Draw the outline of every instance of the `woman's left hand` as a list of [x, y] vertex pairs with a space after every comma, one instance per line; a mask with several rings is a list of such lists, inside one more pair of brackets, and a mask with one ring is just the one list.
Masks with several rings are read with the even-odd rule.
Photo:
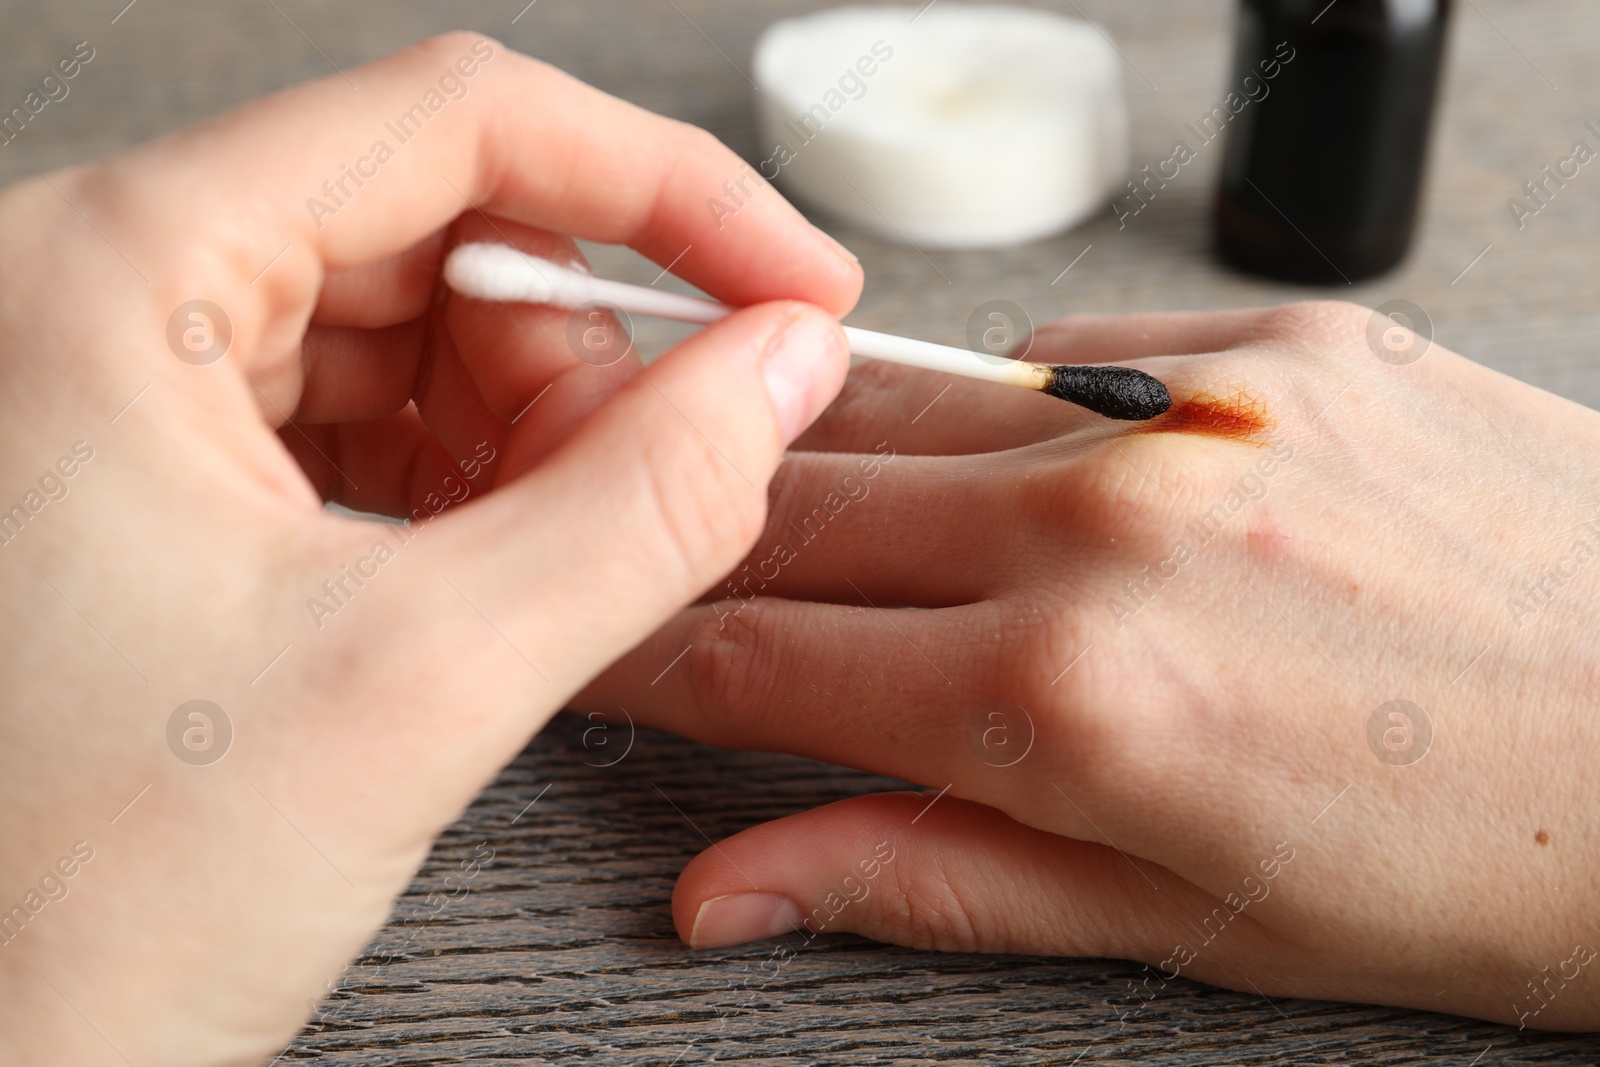
[[[1385, 1002], [1557, 1029], [1600, 1026], [1599, 928], [1600, 844], [1600, 642], [1594, 615], [1600, 583], [1600, 414], [1491, 372], [1349, 304], [1306, 304], [1265, 311], [1068, 320], [1042, 332], [1028, 358], [1056, 362], [1130, 361], [1170, 383], [1175, 410], [1150, 424], [1113, 423], [1035, 394], [880, 366], [863, 367], [777, 476], [767, 534], [710, 603], [690, 609], [586, 691], [583, 708], [622, 703], [635, 717], [718, 745], [793, 752], [923, 783], [930, 792], [862, 797], [752, 828], [700, 855], [681, 876], [673, 902], [678, 931], [694, 946], [841, 929], [917, 947], [1120, 957], [1146, 962], [1148, 996], [1179, 975], [1268, 994]], [[1408, 340], [1420, 360], [1395, 361]]]

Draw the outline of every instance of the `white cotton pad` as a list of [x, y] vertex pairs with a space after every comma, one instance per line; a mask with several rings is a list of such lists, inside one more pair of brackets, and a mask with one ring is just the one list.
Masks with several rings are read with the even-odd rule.
[[942, 0], [929, 7], [849, 7], [777, 22], [758, 41], [754, 63], [763, 138], [759, 169], [801, 199], [869, 229], [916, 244], [961, 247], [1008, 245], [1043, 237], [1081, 221], [1104, 204], [1128, 167], [1127, 115], [1117, 51], [1096, 26], [1043, 11], [1004, 5], [967, 6]]

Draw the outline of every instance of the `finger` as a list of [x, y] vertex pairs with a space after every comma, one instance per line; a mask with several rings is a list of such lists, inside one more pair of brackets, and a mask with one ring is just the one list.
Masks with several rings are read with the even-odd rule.
[[[1091, 424], [1079, 409], [1037, 393], [876, 361], [867, 361], [854, 367], [839, 398], [797, 444], [799, 450], [865, 452], [886, 440], [907, 455], [957, 455], [1003, 451], [1050, 439]], [[1057, 363], [1093, 363], [1130, 360], [1154, 356], [1218, 351], [1265, 337], [1270, 328], [1262, 324], [1259, 310], [1217, 313], [1157, 313], [1121, 316], [1072, 315], [1039, 328], [1026, 348], [1029, 361]]]
[[[503, 472], [516, 473], [529, 468], [563, 440], [570, 430], [642, 366], [631, 348], [613, 363], [596, 367], [574, 356], [568, 330], [571, 312], [525, 304], [476, 301], [450, 293], [439, 320], [427, 318], [428, 306], [406, 306], [419, 316], [387, 327], [310, 325], [301, 348], [305, 379], [295, 420], [303, 424], [367, 420], [397, 412], [414, 398], [440, 440], [458, 449], [509, 438]], [[474, 213], [459, 220], [443, 243], [429, 239], [434, 268], [442, 250], [464, 241], [487, 239], [507, 241], [532, 254], [587, 271], [587, 264], [570, 239]], [[370, 293], [377, 305], [388, 299], [374, 288], [385, 283], [409, 288], [414, 270], [401, 261], [421, 259], [410, 251], [375, 266], [371, 273], [355, 267], [341, 272], [339, 303]], [[494, 421], [521, 426], [509, 436]], [[549, 401], [524, 421], [536, 399]], [[330, 300], [326, 286], [319, 316]]]
[[[665, 265], [681, 255], [677, 271], [718, 298], [740, 305], [781, 298], [802, 299], [842, 315], [860, 291], [860, 266], [765, 185], [730, 217], [707, 211], [706, 201], [748, 166], [703, 131], [649, 114], [475, 34], [443, 35], [343, 75], [289, 89], [198, 128], [122, 156], [84, 178], [87, 196], [139, 201], [133, 242], [151, 263], [168, 260], [153, 282], [164, 306], [174, 306], [202, 287], [231, 312], [237, 351], [247, 355], [266, 333], [269, 319], [318, 290], [322, 270], [370, 263], [401, 253], [472, 208], [540, 228], [609, 243], [625, 243]], [[176, 262], [168, 253], [171, 232], [225, 234], [227, 252]], [[262, 265], [281, 254], [281, 260], [251, 286]], [[241, 216], [238, 204], [262, 205], [261, 211]]]
[[341, 327], [379, 328], [421, 318], [431, 304], [445, 253], [445, 231], [441, 229], [430, 234], [412, 246], [372, 262], [330, 269], [325, 276], [312, 321], [323, 325]]
[[616, 655], [616, 650], [633, 646], [735, 563], [759, 531], [765, 508], [765, 488], [785, 446], [835, 394], [846, 368], [846, 346], [837, 322], [809, 305], [782, 303], [742, 311], [682, 342], [595, 412], [544, 464], [443, 521], [431, 539], [440, 572], [448, 572], [459, 593], [486, 619], [504, 620], [495, 627], [511, 648], [537, 650], [527, 661], [561, 693], [574, 691]]
[[[440, 321], [454, 351], [490, 412], [513, 430], [508, 435], [503, 476], [514, 475], [533, 466], [557, 447], [583, 419], [639, 372], [643, 365], [624, 328], [611, 312], [595, 310], [599, 323], [583, 318], [574, 326], [574, 311], [510, 302], [479, 301], [451, 292], [446, 299]], [[589, 272], [589, 265], [571, 240], [508, 221], [471, 213], [453, 226], [449, 245], [482, 240], [510, 243], [526, 253]], [[589, 338], [598, 332], [606, 343], [596, 352]]]
[[[1103, 429], [1035, 449], [990, 457], [978, 464], [967, 457], [902, 455], [886, 440], [869, 454], [791, 452], [773, 480], [767, 524], [752, 553], [708, 597], [745, 600], [759, 596], [891, 607], [938, 608], [974, 603], [1036, 584], [1042, 568], [1082, 567], [1104, 551], [1105, 481], [1108, 462], [1113, 480], [1125, 476], [1125, 461], [1100, 447]], [[1055, 558], [1046, 564], [1033, 546], [1048, 542], [1055, 546]]]
[[[991, 452], [1020, 447], [1093, 425], [1080, 409], [1029, 390], [1016, 389], [869, 360], [854, 369], [839, 399], [798, 444], [799, 448], [821, 451], [864, 451], [881, 440], [891, 440], [906, 454], [945, 455]], [[1029, 361], [1056, 363], [1098, 363], [1220, 351], [1280, 334], [1283, 330], [1254, 309], [1219, 313], [1155, 313], [1121, 316], [1072, 315], [1041, 327], [1025, 347]]]
[[[301, 429], [320, 424], [362, 424], [401, 412], [415, 400], [415, 412], [429, 428], [429, 434], [455, 460], [465, 460], [485, 450], [503, 452], [509, 428], [495, 413], [460, 359], [452, 338], [434, 329], [426, 319], [375, 329], [309, 326], [303, 346], [306, 375], [300, 405], [293, 418]], [[588, 379], [588, 392], [566, 389], [549, 410], [576, 394], [584, 410], [561, 412], [566, 429], [603, 399], [594, 377]], [[356, 429], [331, 435], [332, 447], [369, 449], [385, 438]], [[538, 459], [524, 446], [519, 471]], [[319, 463], [301, 462], [313, 477]], [[553, 440], [547, 429], [540, 442]], [[362, 453], [361, 460], [376, 460]]]
[[[698, 855], [681, 874], [672, 896], [673, 919], [680, 936], [694, 948], [712, 948], [774, 937], [802, 945], [825, 933], [848, 932], [909, 947], [961, 952], [1017, 953], [1126, 958], [1157, 965], [1169, 959], [1176, 939], [1196, 940], [1185, 924], [1211, 915], [1219, 901], [1162, 867], [1103, 845], [1064, 838], [1022, 825], [994, 809], [949, 797], [896, 793], [854, 798], [745, 830]], [[1229, 915], [1227, 938], [1212, 948], [1212, 960], [1257, 948], [1264, 940], [1250, 915]]]
[[785, 752], [932, 785], [988, 783], [990, 770], [970, 744], [969, 729], [978, 710], [1014, 697], [1029, 680], [1014, 668], [1021, 656], [995, 650], [992, 640], [1002, 618], [994, 605], [924, 611], [896, 611], [759, 599], [693, 607], [682, 612], [589, 684], [571, 704], [578, 711], [627, 709], [637, 721], [721, 747]]
[[756, 595], [888, 607], [950, 607], [984, 600], [1000, 590], [1018, 565], [1026, 539], [1017, 529], [1027, 521], [1022, 509], [1000, 507], [1002, 497], [1012, 503], [1013, 468], [1002, 459], [980, 469], [963, 459], [898, 455], [892, 446], [881, 442], [878, 450], [864, 454], [790, 452], [774, 478], [766, 527], [749, 556], [724, 584], [709, 591], [711, 598], [748, 600]]
[[906, 455], [960, 455], [998, 452], [1033, 444], [1089, 423], [1077, 408], [1037, 392], [877, 361], [868, 361], [853, 367], [839, 398], [796, 445], [796, 449], [830, 452], [869, 452], [886, 442]]
[[400, 412], [411, 400], [428, 332], [426, 319], [417, 318], [387, 326], [372, 328], [313, 324], [307, 328], [301, 348], [304, 377], [298, 406], [294, 413], [295, 421], [306, 424], [369, 420]]
[[285, 424], [277, 434], [324, 501], [330, 501], [358, 511], [424, 521], [488, 488], [496, 454], [492, 452], [476, 455], [464, 467], [458, 464], [437, 440], [412, 406], [393, 415], [367, 421], [324, 425]]
[[[886, 440], [908, 455], [955, 455], [1002, 451], [1051, 439], [1095, 425], [1076, 407], [1036, 393], [873, 361], [854, 367], [840, 398], [796, 446], [805, 450], [862, 452]], [[1254, 309], [1214, 313], [1153, 313], [1119, 316], [1080, 315], [1063, 318], [1037, 329], [1026, 350], [1029, 361], [1073, 364], [1119, 362], [1156, 357], [1217, 352], [1282, 336], [1287, 323]]]
[[446, 451], [456, 460], [463, 460], [482, 446], [502, 451], [510, 429], [506, 421], [498, 417], [468, 371], [453, 338], [448, 331], [435, 328], [429, 331], [429, 341], [413, 393], [417, 411]]
[[1258, 309], [1243, 309], [1218, 312], [1161, 312], [1114, 316], [1092, 315], [1071, 315], [1045, 325], [1035, 332], [1028, 355], [1029, 361], [1078, 364], [1116, 362], [1152, 357], [1218, 352], [1275, 336], [1274, 328]]

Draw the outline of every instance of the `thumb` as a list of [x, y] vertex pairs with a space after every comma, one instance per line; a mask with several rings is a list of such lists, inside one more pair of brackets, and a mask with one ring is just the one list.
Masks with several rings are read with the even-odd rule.
[[736, 565], [752, 547], [766, 520], [767, 486], [786, 448], [838, 393], [848, 366], [848, 347], [838, 323], [810, 304], [780, 302], [743, 310], [681, 342], [587, 418], [544, 464], [444, 520], [447, 537], [440, 546], [453, 581], [562, 692], [569, 695]]
[[944, 796], [893, 793], [854, 798], [755, 827], [702, 852], [682, 873], [674, 890], [672, 910], [677, 931], [694, 948], [710, 948], [780, 936], [811, 939], [820, 933], [849, 932], [909, 947], [966, 952], [1019, 953], [1126, 958], [1157, 964], [1169, 956], [1184, 916], [1207, 915], [1214, 901], [1206, 893], [1156, 864], [1124, 856], [1108, 846], [1064, 838], [1020, 824], [993, 808]]

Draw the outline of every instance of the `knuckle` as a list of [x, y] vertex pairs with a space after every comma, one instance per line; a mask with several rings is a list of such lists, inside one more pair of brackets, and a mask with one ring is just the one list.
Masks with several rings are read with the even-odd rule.
[[1093, 786], [1123, 780], [1130, 770], [1140, 765], [1149, 740], [1162, 732], [1161, 703], [1141, 691], [1139, 678], [1116, 643], [1105, 638], [1109, 618], [1095, 614], [1107, 611], [1102, 598], [1080, 589], [1049, 594], [1050, 598], [1017, 613], [1036, 615], [1041, 621], [1013, 641], [1019, 665], [1013, 674], [1016, 699], [1032, 716], [1036, 750], [1050, 754], [1052, 768], [1078, 784]]
[[[159, 242], [160, 252], [147, 267], [163, 310], [199, 294], [213, 295], [221, 302], [242, 289], [259, 268], [263, 242], [258, 214], [240, 211], [225, 185], [219, 184], [205, 167], [165, 165], [163, 158], [146, 150], [123, 155], [74, 171], [65, 194], [88, 215], [125, 219], [124, 230], [137, 246]], [[182, 156], [200, 149], [201, 132], [183, 131], [174, 137], [171, 149]], [[166, 235], [191, 231], [202, 226], [205, 239], [172, 241]]]
[[809, 529], [813, 519], [823, 528], [836, 517], [828, 511], [824, 500], [836, 489], [829, 479], [832, 469], [828, 465], [815, 462], [813, 458], [802, 453], [785, 455], [769, 487], [769, 505], [767, 514], [774, 529], [774, 536], [784, 540], [789, 536], [780, 532], [787, 525]]
[[[458, 71], [466, 77], [476, 79], [482, 76], [493, 77], [504, 62], [490, 62], [505, 54], [517, 59], [526, 59], [507, 47], [498, 39], [483, 33], [464, 30], [450, 30], [422, 39], [409, 47], [376, 61], [376, 65], [432, 82], [444, 74]], [[531, 64], [543, 67], [537, 61], [527, 60]]]
[[733, 160], [733, 153], [720, 138], [703, 127], [677, 119], [676, 124], [679, 134], [692, 154], [710, 157], [724, 157]]
[[1069, 351], [1087, 335], [1106, 322], [1105, 316], [1089, 313], [1074, 313], [1064, 315], [1036, 327], [1033, 332], [1027, 358], [1037, 360]]
[[20, 222], [31, 217], [42, 211], [48, 211], [51, 217], [59, 216], [64, 205], [51, 189], [50, 181], [59, 188], [73, 181], [76, 173], [69, 171], [18, 182], [0, 189], [0, 218], [8, 222]]
[[906, 863], [892, 868], [898, 908], [880, 908], [879, 915], [894, 928], [895, 940], [915, 948], [957, 952], [974, 952], [997, 947], [991, 943], [990, 932], [980, 922], [981, 909], [968, 906], [957, 881], [938, 859], [934, 858], [916, 867]]
[[1264, 339], [1286, 344], [1320, 358], [1347, 352], [1354, 346], [1364, 346], [1365, 329], [1372, 311], [1352, 302], [1333, 300], [1296, 301], [1261, 312], [1261, 333]]
[[732, 715], [745, 712], [768, 697], [772, 690], [772, 672], [764, 657], [764, 650], [773, 646], [768, 640], [760, 603], [740, 603], [736, 605], [716, 604], [711, 616], [704, 620], [694, 632], [685, 661], [689, 691], [694, 705], [713, 735], [722, 733]]
[[1134, 453], [1144, 450], [1107, 439], [1083, 454], [1062, 456], [1030, 475], [1031, 489], [1022, 508], [1028, 526], [1049, 543], [1061, 540], [1063, 516], [1072, 516], [1072, 525], [1092, 544], [1114, 545], [1119, 551], [1140, 554], [1155, 550], [1166, 537], [1175, 500], [1185, 496], [1185, 485], [1197, 476], [1189, 464], [1152, 463]]
[[486, 42], [492, 47], [499, 49], [504, 47], [500, 42], [484, 34], [463, 30], [450, 30], [435, 35], [420, 42], [417, 47], [418, 52], [432, 60], [452, 61], [458, 56], [469, 51], [481, 42]]
[[1007, 635], [1008, 651], [1000, 668], [1011, 681], [1011, 691], [1024, 707], [1048, 707], [1073, 683], [1094, 637], [1083, 595], [1079, 591], [1040, 593], [1037, 602], [1016, 604], [1012, 612], [1012, 633]]
[[1056, 687], [1060, 689], [1037, 727], [1040, 748], [1051, 753], [1058, 772], [1073, 783], [1100, 794], [1108, 786], [1125, 787], [1130, 772], [1141, 766], [1142, 740], [1161, 731], [1153, 716], [1141, 714], [1135, 702], [1129, 699], [1129, 676], [1117, 676], [1081, 663]]
[[[846, 384], [857, 404], [871, 404], [871, 410], [876, 410], [876, 405], [901, 393], [908, 384], [918, 383], [922, 377], [916, 369], [909, 369], [904, 365], [886, 361], [870, 360], [850, 368]], [[841, 398], [846, 394], [842, 389]]]
[[911, 377], [906, 368], [886, 361], [869, 361], [851, 367], [839, 394], [818, 418], [802, 440], [866, 440], [883, 422], [883, 414]]
[[64, 196], [76, 199], [74, 188], [80, 172], [73, 170], [22, 181], [0, 188], [0, 233], [6, 234], [9, 255], [3, 265], [7, 273], [8, 290], [15, 291], [25, 282], [46, 273], [36, 269], [42, 257], [56, 257], [64, 243], [59, 237], [65, 230], [64, 222], [71, 210], [63, 200]]

